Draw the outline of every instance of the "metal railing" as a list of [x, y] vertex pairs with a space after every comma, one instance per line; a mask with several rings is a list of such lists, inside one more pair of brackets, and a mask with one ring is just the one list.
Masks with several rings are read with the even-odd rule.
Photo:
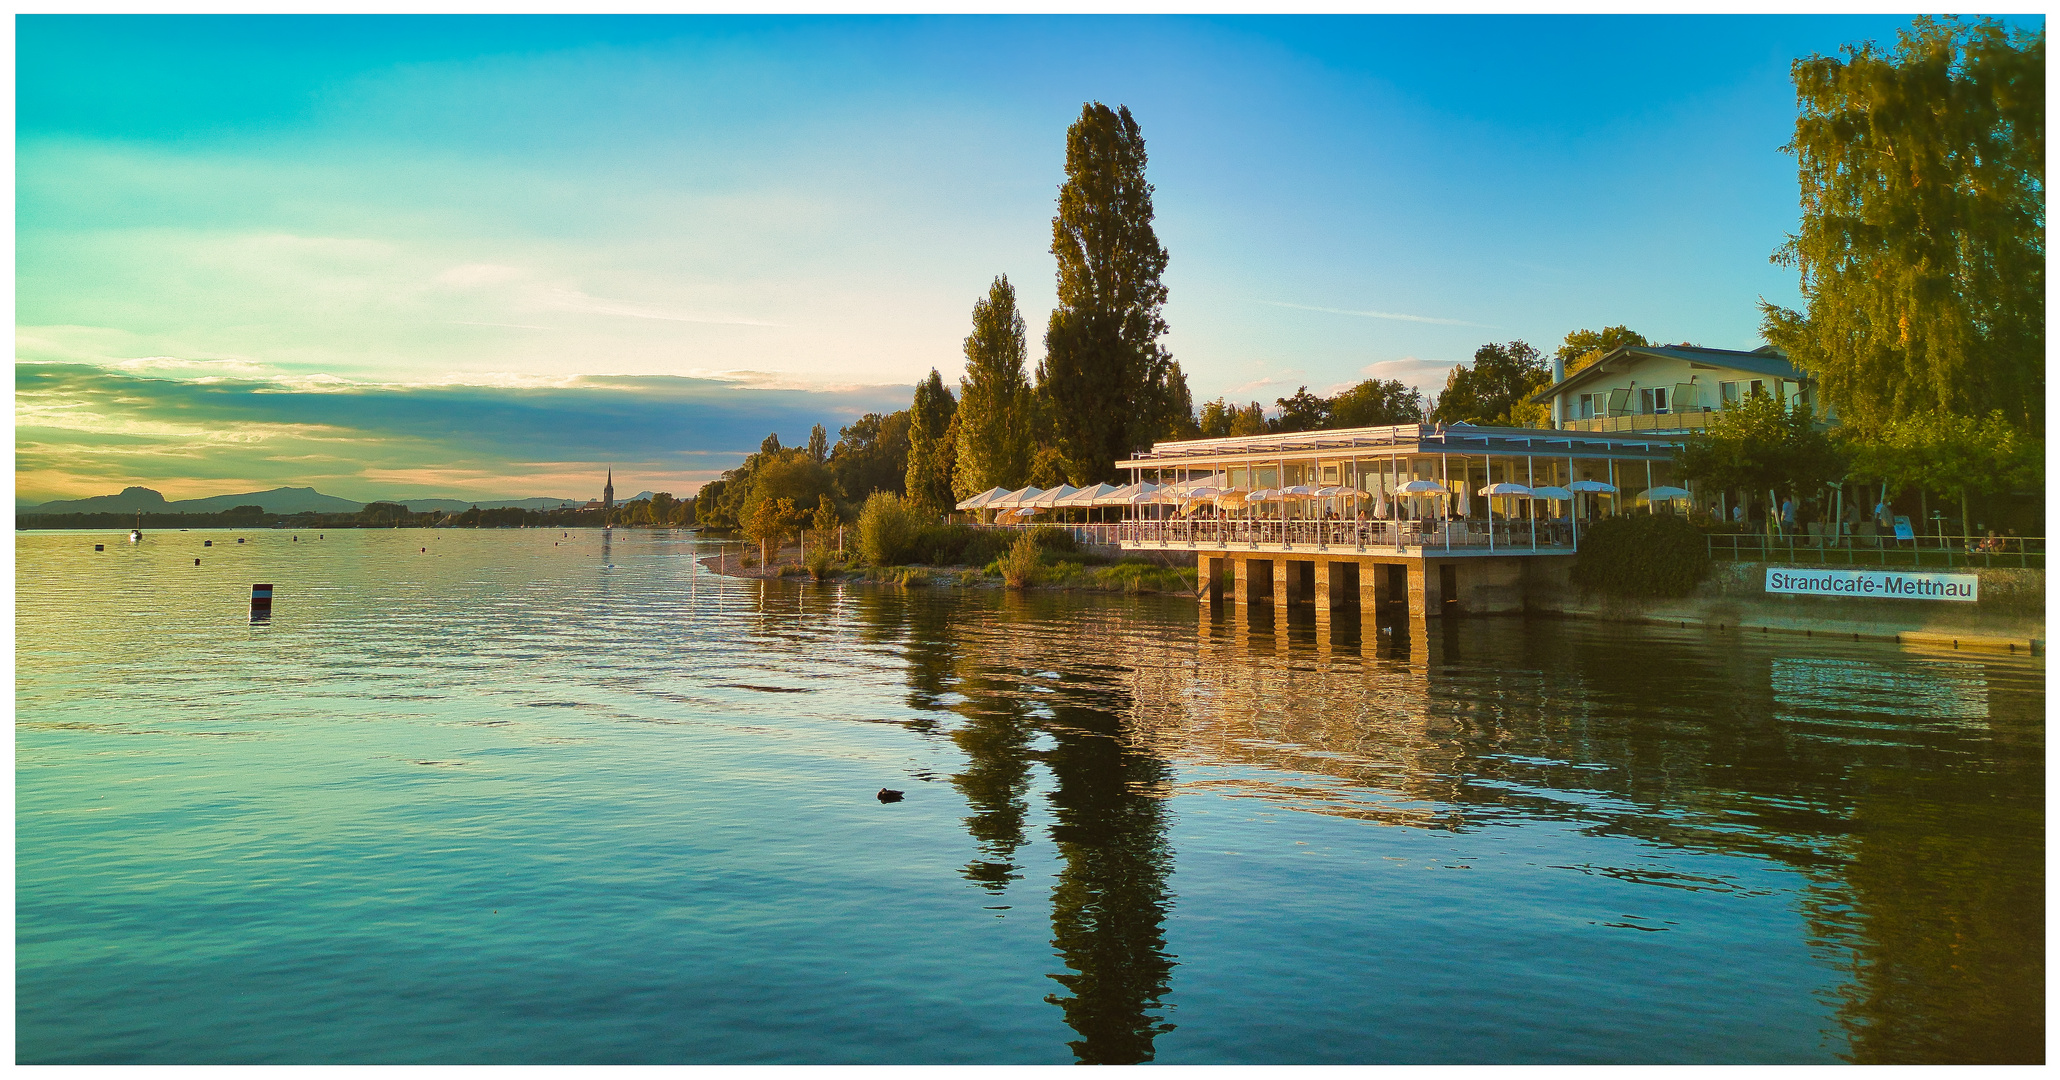
[[1932, 567], [2008, 567], [2045, 569], [2045, 537], [1981, 537], [1962, 535], [1919, 535], [1903, 541], [1890, 536], [1736, 535], [1709, 535], [1710, 558], [1732, 561], [1766, 562], [1777, 561], [1837, 566]]
[[1706, 429], [1714, 412], [1706, 408], [1698, 408], [1669, 413], [1635, 414], [1562, 420], [1561, 429], [1602, 433], [1613, 432], [1629, 432], [1700, 431]]
[[1493, 552], [1572, 551], [1574, 538], [1570, 524], [1539, 520], [1534, 531], [1530, 520], [1495, 520], [1492, 529], [1486, 520], [1453, 520], [1444, 522], [1202, 519], [1137, 520], [1087, 528], [1108, 530], [1098, 542], [1143, 548], [1264, 548], [1367, 551], [1462, 550], [1472, 553]]

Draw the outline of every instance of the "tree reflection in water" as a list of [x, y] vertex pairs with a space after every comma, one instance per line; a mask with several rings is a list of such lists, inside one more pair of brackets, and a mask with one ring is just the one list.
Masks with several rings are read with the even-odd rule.
[[[1240, 780], [1188, 779], [1185, 786], [1287, 803], [1335, 817], [1459, 833], [1549, 819], [1670, 849], [1719, 853], [1794, 868], [1809, 884], [1796, 896], [1825, 969], [1848, 973], [1829, 990], [1838, 1055], [1857, 1062], [2037, 1061], [2043, 1053], [2043, 674], [1959, 657], [1949, 662], [1817, 644], [1795, 649], [1637, 628], [1481, 620], [1412, 633], [1323, 619], [1208, 614], [1184, 636], [1166, 611], [1048, 596], [873, 595], [856, 599], [868, 639], [903, 641], [911, 706], [959, 716], [949, 733], [966, 763], [951, 780], [971, 809], [964, 825], [980, 850], [964, 876], [997, 897], [1023, 878], [1042, 767], [1059, 866], [1050, 898], [1054, 945], [1068, 970], [1051, 974], [1079, 1062], [1149, 1062], [1167, 1022], [1175, 958], [1167, 954], [1173, 761], [1239, 768]], [[1620, 867], [1557, 867], [1674, 888], [1737, 892], [1744, 885]]]
[[[1064, 641], [1056, 654], [1045, 650], [1033, 628], [1038, 601], [1006, 596], [1002, 610], [968, 607], [944, 597], [874, 597], [859, 600], [874, 640], [904, 632], [911, 706], [923, 709], [949, 708], [964, 719], [949, 734], [965, 756], [965, 767], [950, 779], [972, 810], [964, 822], [981, 853], [962, 874], [995, 896], [1023, 877], [1018, 850], [1031, 842], [1027, 832], [1034, 772], [1040, 765], [1049, 777], [1050, 836], [1062, 861], [1051, 895], [1053, 945], [1069, 970], [1050, 974], [1066, 991], [1048, 996], [1080, 1038], [1068, 1043], [1080, 1063], [1117, 1064], [1151, 1061], [1155, 1036], [1173, 1028], [1159, 1016], [1175, 962], [1165, 952], [1164, 929], [1172, 865], [1164, 809], [1171, 774], [1167, 763], [1125, 736], [1122, 726], [1133, 702], [1112, 668], [1096, 671]], [[1021, 624], [1022, 633], [982, 634], [966, 618], [993, 628]]]

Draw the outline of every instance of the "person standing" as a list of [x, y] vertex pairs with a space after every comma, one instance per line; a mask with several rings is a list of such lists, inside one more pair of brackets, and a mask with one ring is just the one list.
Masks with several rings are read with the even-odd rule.
[[1796, 507], [1792, 496], [1783, 499], [1780, 509], [1780, 524], [1783, 535], [1792, 535], [1794, 531], [1796, 522]]

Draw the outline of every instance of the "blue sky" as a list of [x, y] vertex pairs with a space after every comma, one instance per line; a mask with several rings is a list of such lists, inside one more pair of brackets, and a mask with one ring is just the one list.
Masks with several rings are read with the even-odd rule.
[[1197, 396], [1264, 400], [1379, 375], [1434, 389], [1483, 342], [1521, 338], [1548, 349], [1572, 329], [1625, 323], [1659, 340], [1756, 347], [1757, 298], [1794, 302], [1794, 275], [1767, 260], [1797, 217], [1794, 162], [1779, 151], [1795, 118], [1790, 60], [1870, 38], [1888, 42], [1905, 19], [1464, 17], [1292, 19], [1040, 18], [35, 18], [17, 20], [17, 491], [28, 502], [146, 484], [183, 498], [303, 482], [345, 497], [592, 495], [594, 473], [612, 463], [621, 489], [692, 490], [776, 429], [787, 441], [899, 403], [932, 366], [956, 377], [972, 304], [1000, 272], [1017, 282], [1035, 357], [1053, 295], [1049, 234], [1067, 126], [1089, 99], [1129, 105], [1145, 131], [1168, 270], [1170, 345]]

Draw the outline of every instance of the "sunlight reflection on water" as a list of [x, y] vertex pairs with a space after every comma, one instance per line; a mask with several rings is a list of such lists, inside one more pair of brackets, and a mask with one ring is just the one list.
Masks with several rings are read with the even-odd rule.
[[[687, 534], [413, 531], [261, 532], [201, 551], [202, 533], [161, 533], [96, 554], [90, 533], [17, 534], [17, 1048], [22, 1061], [1719, 1061], [2020, 1059], [2042, 1053], [2043, 662], [1562, 622], [1467, 620], [1427, 635], [1300, 613], [1248, 622], [1183, 600], [734, 581], [699, 572]], [[248, 620], [249, 584], [277, 584], [273, 618]]]

